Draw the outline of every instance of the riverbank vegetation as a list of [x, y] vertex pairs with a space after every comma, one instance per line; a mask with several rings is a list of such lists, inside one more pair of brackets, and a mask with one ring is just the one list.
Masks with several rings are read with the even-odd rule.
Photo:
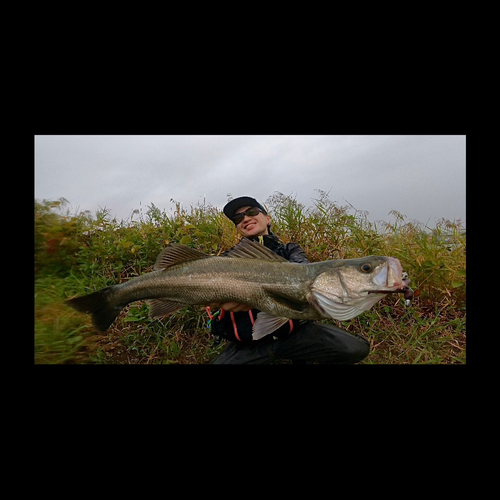
[[[92, 214], [88, 212], [70, 213], [65, 198], [57, 200], [35, 200], [35, 271], [35, 303], [34, 360], [38, 364], [85, 363], [102, 364], [206, 364], [224, 348], [224, 342], [216, 347], [207, 327], [208, 317], [201, 307], [185, 308], [164, 319], [150, 320], [145, 302], [136, 302], [126, 307], [106, 333], [95, 332], [89, 317], [64, 305], [66, 299], [128, 280], [152, 270], [156, 257], [167, 244], [176, 242], [216, 255], [233, 246], [239, 238], [233, 225], [218, 208], [208, 205], [184, 207], [177, 203], [171, 214], [153, 205], [135, 210], [128, 220], [117, 221], [106, 208]], [[363, 364], [465, 364], [466, 357], [466, 232], [460, 221], [439, 220], [433, 229], [418, 221], [410, 221], [396, 210], [388, 214], [389, 221], [369, 222], [367, 214], [349, 205], [342, 206], [331, 200], [325, 192], [317, 191], [318, 196], [308, 208], [292, 197], [277, 192], [265, 202], [272, 219], [272, 229], [284, 242], [295, 241], [303, 247], [311, 262], [332, 259], [352, 258], [374, 254], [397, 257], [412, 281], [410, 285], [416, 292], [414, 301], [407, 307], [401, 294], [389, 295], [367, 312], [349, 321], [331, 321], [350, 332], [364, 335], [371, 342], [371, 352]]]

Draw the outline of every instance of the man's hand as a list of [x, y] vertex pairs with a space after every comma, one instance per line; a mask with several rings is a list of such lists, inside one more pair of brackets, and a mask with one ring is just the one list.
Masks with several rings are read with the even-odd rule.
[[236, 302], [227, 302], [225, 303], [214, 303], [208, 304], [208, 306], [215, 309], [216, 308], [221, 308], [227, 311], [235, 312], [248, 311], [252, 309], [252, 307], [248, 306], [248, 305]]

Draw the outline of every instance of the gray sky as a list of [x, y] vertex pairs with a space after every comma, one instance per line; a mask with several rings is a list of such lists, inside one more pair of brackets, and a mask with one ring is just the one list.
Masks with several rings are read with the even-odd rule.
[[175, 208], [171, 198], [187, 207], [204, 202], [222, 208], [229, 196], [252, 196], [263, 202], [276, 191], [293, 197], [310, 207], [318, 189], [330, 192], [329, 198], [341, 205], [352, 204], [357, 210], [369, 211], [368, 220], [394, 220], [388, 213], [393, 209], [414, 220], [434, 226], [437, 219], [462, 220], [465, 224], [465, 136], [455, 135], [379, 135], [343, 136], [308, 135], [264, 136], [215, 135], [113, 136], [35, 135], [35, 198], [40, 200], [66, 198], [73, 209], [96, 211], [99, 207], [108, 208], [119, 220], [129, 218], [133, 209], [145, 208], [152, 203], [170, 213]]

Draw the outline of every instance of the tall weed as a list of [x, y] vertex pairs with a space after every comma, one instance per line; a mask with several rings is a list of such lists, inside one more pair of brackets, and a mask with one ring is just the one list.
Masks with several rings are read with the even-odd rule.
[[[147, 307], [141, 302], [127, 306], [106, 335], [96, 335], [87, 316], [83, 316], [63, 305], [64, 299], [122, 282], [150, 271], [159, 252], [169, 243], [181, 243], [215, 255], [233, 246], [239, 239], [234, 226], [218, 208], [204, 204], [184, 208], [177, 202], [171, 215], [153, 205], [135, 210], [129, 219], [119, 221], [106, 209], [100, 209], [93, 215], [89, 212], [69, 213], [66, 199], [35, 201], [35, 363], [94, 362], [99, 363], [207, 363], [223, 346], [212, 347], [212, 340], [206, 328], [206, 317], [200, 308], [186, 308], [165, 319], [152, 321], [147, 318]], [[334, 322], [354, 333], [364, 333], [372, 342], [372, 355], [364, 362], [391, 363], [436, 362], [465, 363], [465, 302], [466, 298], [465, 229], [460, 223], [441, 219], [433, 230], [418, 221], [409, 221], [397, 211], [390, 212], [392, 221], [369, 221], [366, 213], [348, 204], [343, 206], [329, 199], [328, 193], [318, 190], [312, 206], [307, 207], [292, 197], [276, 192], [264, 202], [272, 218], [272, 230], [285, 242], [294, 241], [302, 246], [311, 262], [333, 259], [345, 259], [374, 254], [397, 257], [410, 277], [417, 296], [412, 306], [406, 309], [400, 296], [387, 297], [368, 312], [348, 322]]]

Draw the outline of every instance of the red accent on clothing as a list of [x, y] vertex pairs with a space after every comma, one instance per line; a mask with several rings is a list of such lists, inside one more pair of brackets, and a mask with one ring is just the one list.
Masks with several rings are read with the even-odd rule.
[[212, 320], [214, 316], [211, 313], [211, 309], [208, 305], [206, 308], [206, 310], [207, 312], [210, 320]]
[[239, 337], [237, 328], [236, 323], [234, 316], [234, 314], [231, 310], [230, 313], [230, 314], [233, 326], [235, 337], [240, 341], [241, 341], [240, 337]]

